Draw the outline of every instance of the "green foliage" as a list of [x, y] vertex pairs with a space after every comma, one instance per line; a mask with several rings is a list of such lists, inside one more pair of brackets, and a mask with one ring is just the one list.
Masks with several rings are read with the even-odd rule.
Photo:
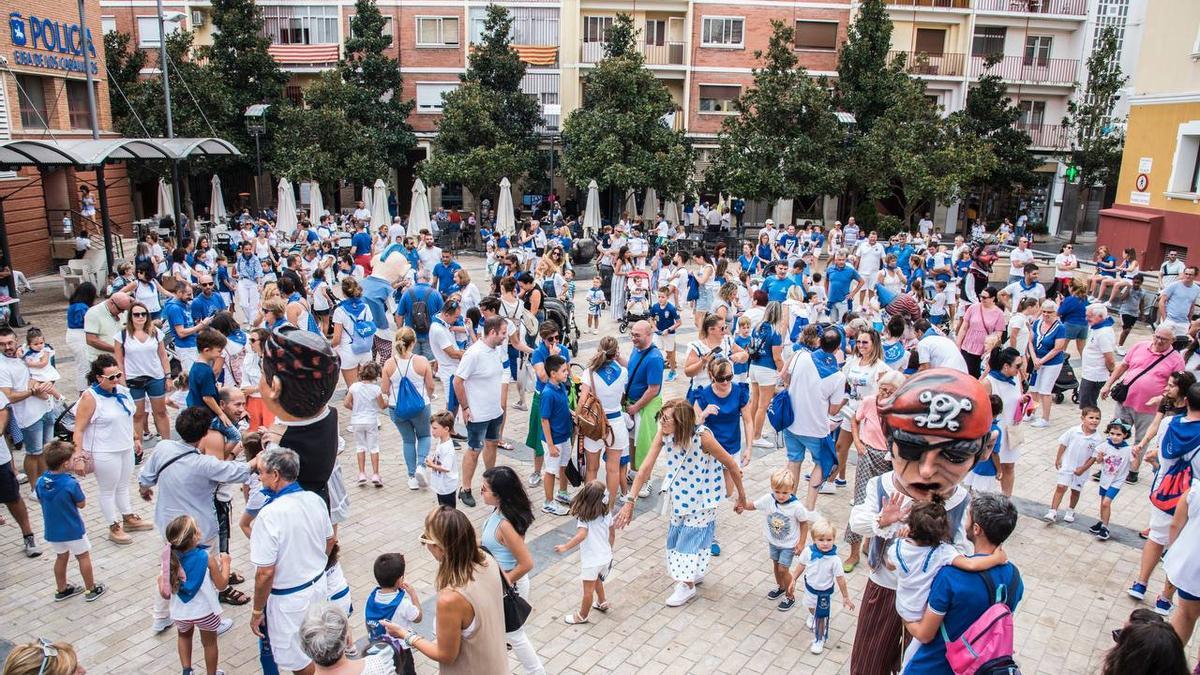
[[[907, 230], [904, 221], [899, 217], [889, 214], [879, 215], [873, 229], [877, 231], [880, 239], [886, 239], [903, 232]], [[864, 226], [861, 222], [859, 226]]]
[[773, 31], [767, 52], [755, 52], [764, 65], [754, 70], [754, 83], [736, 102], [737, 116], [727, 117], [723, 123], [718, 150], [706, 176], [712, 190], [729, 192], [745, 199], [768, 200], [805, 195], [820, 195], [835, 191], [841, 185], [838, 156], [844, 133], [834, 114], [828, 91], [812, 80], [804, 68], [800, 67], [793, 47], [794, 29], [779, 21], [772, 21]]
[[500, 180], [506, 177], [514, 184], [539, 169], [537, 128], [541, 121], [540, 103], [519, 88], [527, 68], [511, 45], [512, 17], [507, 8], [489, 4], [480, 42], [474, 46], [462, 83], [457, 89], [443, 95], [443, 114], [439, 124], [432, 157], [422, 165], [421, 174], [431, 183], [457, 183], [463, 185], [477, 198], [496, 194]]
[[[121, 131], [123, 135], [128, 135], [125, 130], [136, 126], [130, 107], [121, 92], [128, 92], [140, 85], [140, 71], [146, 66], [147, 52], [133, 46], [132, 35], [112, 30], [104, 34], [105, 65], [108, 75], [110, 98], [110, 109], [115, 129]], [[138, 136], [145, 135], [139, 132]]]
[[1110, 183], [1118, 174], [1125, 133], [1121, 129], [1122, 119], [1113, 118], [1113, 110], [1118, 94], [1128, 79], [1122, 72], [1119, 64], [1116, 34], [1112, 27], [1105, 27], [1087, 61], [1088, 78], [1086, 84], [1068, 103], [1068, 111], [1062, 122], [1070, 131], [1074, 144], [1070, 157], [1071, 164], [1079, 168], [1080, 187], [1085, 189]]
[[614, 188], [622, 195], [627, 188], [654, 187], [660, 196], [678, 195], [687, 191], [694, 162], [694, 153], [686, 136], [667, 127], [661, 118], [677, 109], [667, 89], [644, 65], [643, 57], [634, 46], [635, 31], [629, 14], [619, 14], [613, 25], [606, 48], [606, 55], [586, 77], [582, 105], [568, 116], [564, 125], [563, 171], [571, 185], [585, 186], [594, 178], [601, 189]]
[[877, 119], [887, 112], [894, 102], [903, 82], [909, 77], [903, 72], [902, 60], [888, 61], [893, 27], [883, 0], [863, 0], [853, 22], [848, 26], [847, 39], [838, 55], [838, 72], [835, 101], [839, 109], [855, 114], [857, 131], [864, 134], [870, 131]]
[[[367, 153], [344, 152], [361, 140], [361, 129], [348, 118], [344, 110], [333, 108], [303, 109], [285, 105], [278, 113], [278, 120], [281, 127], [287, 130], [288, 142], [279, 144], [271, 160], [272, 173], [294, 180], [315, 180], [324, 185], [335, 185], [346, 176], [355, 176], [366, 182], [370, 176], [381, 176], [380, 168], [375, 162], [375, 157]], [[337, 77], [327, 73], [326, 77]]]
[[968, 93], [965, 108], [951, 116], [964, 134], [971, 135], [984, 140], [995, 161], [992, 168], [975, 181], [973, 186], [977, 192], [1006, 192], [1033, 185], [1037, 179], [1034, 173], [1039, 161], [1029, 147], [1033, 141], [1026, 132], [1013, 126], [1020, 120], [1020, 112], [1007, 95], [1007, 89], [1000, 77], [987, 72]]

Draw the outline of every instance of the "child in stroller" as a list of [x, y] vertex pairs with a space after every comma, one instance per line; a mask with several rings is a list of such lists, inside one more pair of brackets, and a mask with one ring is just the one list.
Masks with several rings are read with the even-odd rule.
[[650, 282], [650, 274], [644, 270], [635, 270], [628, 273], [626, 279], [628, 296], [625, 307], [625, 312], [619, 323], [619, 332], [624, 333], [628, 331], [629, 326], [638, 321], [648, 319], [650, 315], [650, 307], [651, 303], [649, 294]]

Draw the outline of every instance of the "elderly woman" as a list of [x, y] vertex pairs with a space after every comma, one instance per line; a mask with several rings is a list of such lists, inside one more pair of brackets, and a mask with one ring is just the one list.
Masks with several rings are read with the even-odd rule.
[[1065, 350], [1068, 342], [1066, 330], [1058, 314], [1058, 305], [1052, 300], [1047, 300], [1042, 303], [1040, 318], [1035, 321], [1031, 329], [1031, 341], [1030, 370], [1035, 372], [1029, 392], [1040, 403], [1041, 415], [1030, 423], [1031, 428], [1042, 428], [1049, 425], [1050, 412], [1053, 401], [1053, 388], [1066, 358]]
[[505, 641], [502, 574], [496, 560], [479, 546], [471, 521], [462, 511], [440, 505], [425, 517], [425, 531], [419, 540], [439, 564], [436, 579], [437, 588], [435, 640], [431, 640], [390, 622], [380, 622], [388, 634], [402, 640], [412, 649], [437, 662], [441, 675], [472, 675], [509, 672]]
[[300, 627], [299, 638], [301, 651], [313, 661], [316, 674], [359, 675], [391, 675], [396, 673], [394, 649], [384, 649], [355, 660], [349, 659], [346, 653], [353, 650], [354, 644], [346, 614], [331, 602], [320, 602], [311, 606]]

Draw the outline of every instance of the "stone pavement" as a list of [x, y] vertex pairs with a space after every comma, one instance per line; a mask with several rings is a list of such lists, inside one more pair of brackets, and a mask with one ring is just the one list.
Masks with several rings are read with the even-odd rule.
[[[782, 614], [764, 596], [773, 583], [759, 516], [722, 507], [717, 523], [724, 555], [714, 559], [698, 597], [682, 609], [662, 605], [670, 589], [664, 558], [665, 519], [658, 514], [657, 497], [641, 501], [635, 522], [617, 535], [614, 572], [607, 586], [613, 609], [607, 616], [593, 611], [593, 625], [570, 627], [561, 622], [579, 603], [578, 553], [560, 556], [551, 548], [573, 534], [575, 520], [539, 514], [528, 534], [535, 561], [529, 634], [550, 673], [724, 673], [847, 673], [856, 614], [835, 606], [827, 649], [821, 656], [810, 655], [803, 608]], [[1137, 603], [1124, 593], [1138, 567], [1140, 542], [1136, 534], [1148, 521], [1147, 481], [1124, 488], [1114, 511], [1114, 539], [1102, 543], [1087, 533], [1099, 503], [1091, 482], [1083, 495], [1078, 523], [1049, 525], [1040, 520], [1054, 487], [1053, 457], [1058, 435], [1079, 419], [1070, 402], [1055, 407], [1050, 429], [1030, 429], [1018, 469], [1016, 495], [1023, 517], [1006, 550], [1020, 568], [1027, 590], [1016, 616], [1018, 660], [1026, 674], [1068, 675], [1097, 672], [1103, 652], [1111, 646], [1110, 629], [1120, 626]], [[95, 500], [96, 484], [90, 477], [82, 482], [90, 502], [84, 514], [92, 539], [96, 576], [109, 591], [91, 605], [78, 598], [54, 604], [51, 554], [29, 561], [21, 555], [19, 534], [10, 517], [0, 533], [0, 641], [23, 642], [38, 636], [74, 642], [89, 673], [178, 673], [174, 634], [151, 635], [149, 609], [160, 551], [155, 533], [139, 533], [131, 546], [118, 547], [107, 540]], [[418, 543], [424, 516], [436, 503], [431, 492], [406, 489], [399, 434], [386, 419], [382, 423], [384, 489], [350, 487], [353, 516], [340, 529], [344, 569], [359, 607], [372, 587], [371, 566], [377, 553], [401, 550], [408, 558], [408, 578], [418, 593], [428, 616], [418, 629], [427, 636], [432, 632], [434, 562]], [[35, 280], [38, 292], [22, 297], [26, 319], [45, 329], [51, 344], [64, 345], [65, 305], [55, 277]], [[237, 625], [220, 640], [222, 666], [230, 675], [258, 673], [256, 644], [248, 628], [249, 607], [225, 608]], [[751, 500], [769, 492], [769, 475], [785, 463], [783, 451], [757, 449], [744, 479]], [[530, 451], [518, 442], [525, 437], [527, 413], [513, 410], [505, 433], [518, 449], [500, 457], [524, 476], [530, 472]], [[821, 513], [842, 530], [849, 512], [850, 488], [819, 500]], [[247, 540], [235, 533], [232, 544], [234, 567], [251, 579]], [[847, 576], [853, 600], [859, 602], [867, 576], [862, 567]], [[340, 458], [343, 474], [352, 480], [356, 474], [353, 452]], [[684, 395], [685, 377], [666, 385], [667, 398]], [[66, 383], [75, 366], [64, 348], [59, 362]], [[580, 350], [589, 357], [600, 336], [585, 333]], [[481, 259], [463, 261], [476, 278], [484, 278]], [[464, 510], [480, 526], [488, 511], [482, 506]], [[149, 519], [153, 508], [133, 493], [136, 510]], [[436, 673], [433, 663], [418, 657], [418, 673]], [[41, 533], [41, 510], [31, 501], [35, 532]], [[351, 621], [356, 636], [365, 632], [358, 609]], [[1149, 588], [1161, 589], [1163, 574], [1157, 570]], [[607, 315], [601, 333], [616, 333]], [[691, 328], [680, 336], [681, 346], [695, 334]], [[78, 582], [78, 570], [72, 561], [68, 575]], [[243, 500], [236, 498], [234, 518], [239, 517]]]

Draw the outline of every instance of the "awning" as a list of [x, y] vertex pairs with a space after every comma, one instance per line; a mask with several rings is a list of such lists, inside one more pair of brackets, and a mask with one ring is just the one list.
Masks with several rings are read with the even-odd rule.
[[150, 138], [114, 138], [93, 140], [14, 139], [0, 142], [0, 166], [7, 167], [32, 166], [69, 166], [86, 167], [114, 161], [137, 160], [179, 160], [197, 156], [226, 155], [241, 155], [239, 151], [229, 142], [219, 138], [180, 138], [174, 139]]
[[281, 65], [301, 65], [334, 63], [339, 60], [339, 45], [335, 43], [310, 45], [301, 44], [293, 45], [283, 45], [277, 44], [269, 46], [268, 51], [275, 61]]

